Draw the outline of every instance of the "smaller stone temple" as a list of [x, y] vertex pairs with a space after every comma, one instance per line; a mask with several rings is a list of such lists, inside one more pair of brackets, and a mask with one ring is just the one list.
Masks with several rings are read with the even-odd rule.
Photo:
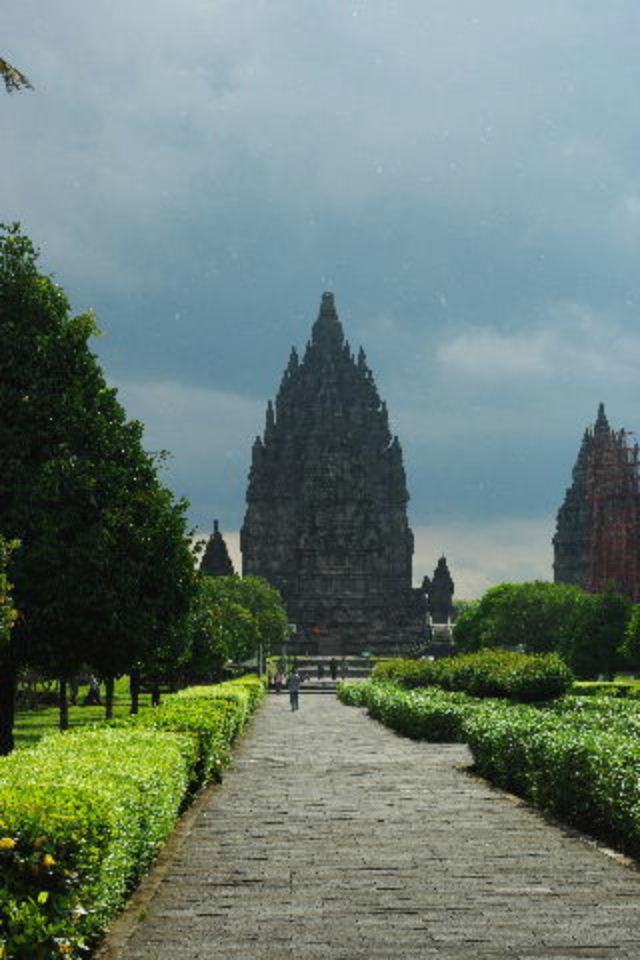
[[585, 431], [572, 474], [572, 481], [557, 515], [556, 533], [553, 539], [554, 555], [554, 581], [578, 585], [590, 591], [600, 591], [609, 583], [613, 583], [634, 602], [640, 601], [640, 491], [638, 445], [630, 443], [627, 431], [611, 429], [602, 402], [593, 426]]
[[218, 520], [214, 520], [214, 529], [212, 534], [208, 539], [200, 567], [200, 571], [209, 576], [226, 576], [233, 575], [235, 572], [232, 562], [230, 558], [225, 540], [219, 530]]
[[422, 584], [422, 588], [427, 597], [427, 609], [432, 624], [448, 624], [455, 619], [455, 609], [452, 601], [454, 593], [454, 583], [447, 564], [446, 558], [442, 556], [439, 560], [437, 566], [431, 579], [425, 576]]

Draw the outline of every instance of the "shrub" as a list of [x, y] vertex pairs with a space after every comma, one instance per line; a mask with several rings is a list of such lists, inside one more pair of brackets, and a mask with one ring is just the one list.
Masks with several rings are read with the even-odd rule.
[[59, 956], [56, 944], [67, 944], [72, 954], [89, 943], [122, 902], [127, 889], [148, 864], [171, 829], [196, 762], [195, 746], [188, 736], [144, 730], [88, 729], [73, 733], [48, 735], [32, 750], [18, 752], [0, 762], [0, 841], [3, 883], [0, 893], [0, 914], [7, 957], [23, 960]]
[[578, 702], [564, 706], [559, 710], [540, 710], [522, 706], [491, 714], [479, 711], [466, 718], [465, 732], [478, 771], [499, 785], [523, 796], [540, 808], [601, 838], [616, 844], [636, 856], [640, 853], [640, 756], [637, 749], [640, 715], [614, 709], [623, 705], [610, 700], [598, 700], [586, 707]]
[[631, 682], [617, 681], [576, 681], [571, 688], [572, 693], [582, 696], [599, 696], [620, 697], [635, 696], [635, 689], [638, 685]]
[[374, 667], [372, 678], [392, 680], [407, 688], [422, 687], [436, 685], [448, 690], [463, 691], [477, 697], [503, 697], [524, 702], [532, 702], [550, 700], [565, 694], [573, 683], [573, 675], [562, 659], [555, 654], [529, 655], [499, 650], [484, 650], [477, 653], [443, 659], [436, 661], [392, 660]]
[[348, 705], [366, 706], [369, 715], [402, 734], [415, 739], [425, 739], [435, 742], [456, 742], [461, 740], [463, 723], [467, 710], [472, 707], [473, 701], [464, 694], [448, 693], [438, 689], [406, 691], [394, 684], [371, 681], [341, 685], [338, 689], [338, 697]]
[[72, 958], [89, 947], [158, 850], [173, 825], [188, 792], [212, 777], [218, 777], [229, 754], [229, 745], [245, 723], [249, 707], [257, 703], [265, 690], [259, 678], [245, 678], [218, 686], [189, 691], [168, 698], [162, 706], [125, 720], [45, 737], [33, 748], [0, 760], [0, 869], [4, 881], [0, 893], [0, 957], [4, 960], [50, 960], [63, 954]]
[[425, 687], [433, 683], [436, 673], [434, 661], [396, 658], [380, 662], [376, 664], [371, 674], [372, 679], [399, 682], [404, 688]]
[[339, 700], [343, 703], [350, 706], [361, 707], [366, 706], [366, 693], [370, 684], [361, 681], [355, 682], [345, 682], [339, 683], [336, 691]]
[[405, 690], [394, 683], [372, 682], [340, 686], [339, 695], [342, 702], [367, 706], [370, 715], [407, 736], [432, 740], [467, 740], [478, 772], [497, 785], [522, 796], [541, 809], [622, 848], [635, 856], [640, 855], [640, 755], [637, 746], [640, 735], [640, 702], [608, 697], [565, 697], [543, 707], [509, 702], [504, 699], [481, 699], [437, 689]]

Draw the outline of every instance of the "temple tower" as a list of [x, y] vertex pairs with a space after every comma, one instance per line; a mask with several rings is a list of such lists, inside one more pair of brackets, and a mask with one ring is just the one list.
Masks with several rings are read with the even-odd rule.
[[261, 575], [281, 591], [301, 646], [312, 652], [335, 654], [369, 651], [397, 652], [413, 649], [424, 639], [425, 595], [411, 587], [413, 537], [407, 521], [408, 494], [400, 444], [390, 433], [386, 406], [380, 399], [362, 347], [354, 359], [335, 309], [333, 294], [325, 293], [302, 360], [293, 348], [274, 404], [268, 402], [264, 434], [254, 442], [247, 497], [247, 510], [240, 538], [244, 575]]
[[599, 404], [596, 424], [585, 432], [572, 475], [572, 483], [558, 512], [556, 533], [553, 539], [554, 553], [554, 578], [556, 582], [571, 583], [593, 591], [602, 590], [610, 581], [635, 602], [640, 601], [640, 484], [638, 478], [638, 447], [629, 445], [628, 434], [623, 430], [615, 431], [610, 428], [603, 404]]
[[212, 535], [208, 539], [200, 567], [201, 572], [209, 576], [229, 576], [235, 573], [233, 565], [229, 555], [226, 543], [219, 529], [218, 521], [214, 519], [214, 530]]
[[427, 576], [423, 580], [422, 589], [427, 595], [427, 609], [433, 624], [449, 624], [455, 617], [455, 611], [453, 605], [454, 585], [446, 559], [443, 555], [439, 560], [431, 580]]

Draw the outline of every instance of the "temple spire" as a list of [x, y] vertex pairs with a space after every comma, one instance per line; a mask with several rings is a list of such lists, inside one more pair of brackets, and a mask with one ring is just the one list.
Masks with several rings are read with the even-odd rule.
[[595, 422], [594, 429], [594, 433], [608, 432], [610, 429], [609, 423], [605, 413], [604, 404], [601, 402], [598, 407], [597, 418]]
[[325, 292], [322, 296], [319, 314], [317, 319], [312, 328], [312, 346], [331, 350], [342, 349], [344, 335], [335, 307], [334, 296], [332, 292]]
[[431, 580], [426, 576], [423, 581], [423, 588], [428, 595], [428, 609], [433, 623], [448, 623], [456, 616], [452, 601], [454, 592], [454, 584], [444, 554], [439, 559]]
[[272, 400], [269, 400], [267, 406], [265, 421], [265, 426], [264, 437], [265, 443], [271, 439], [275, 431], [275, 414]]
[[219, 524], [217, 519], [213, 521], [214, 529], [213, 534], [209, 537], [200, 567], [202, 573], [209, 576], [229, 576], [235, 573], [234, 567], [230, 558], [226, 544], [219, 530]]

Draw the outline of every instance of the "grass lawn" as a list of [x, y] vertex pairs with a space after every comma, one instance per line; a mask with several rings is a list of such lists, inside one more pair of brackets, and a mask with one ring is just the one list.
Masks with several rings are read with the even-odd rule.
[[[17, 711], [14, 732], [17, 749], [34, 745], [45, 733], [58, 729], [59, 709], [53, 705], [34, 709]], [[105, 711], [104, 706], [69, 706], [69, 722], [71, 727], [94, 723], [104, 719]], [[129, 714], [130, 705], [128, 677], [117, 680], [114, 695], [114, 716], [125, 716]], [[139, 710], [149, 708], [151, 699], [150, 694], [141, 694], [139, 700]], [[79, 692], [79, 702], [87, 691], [85, 686]], [[104, 687], [101, 691], [104, 703]]]

